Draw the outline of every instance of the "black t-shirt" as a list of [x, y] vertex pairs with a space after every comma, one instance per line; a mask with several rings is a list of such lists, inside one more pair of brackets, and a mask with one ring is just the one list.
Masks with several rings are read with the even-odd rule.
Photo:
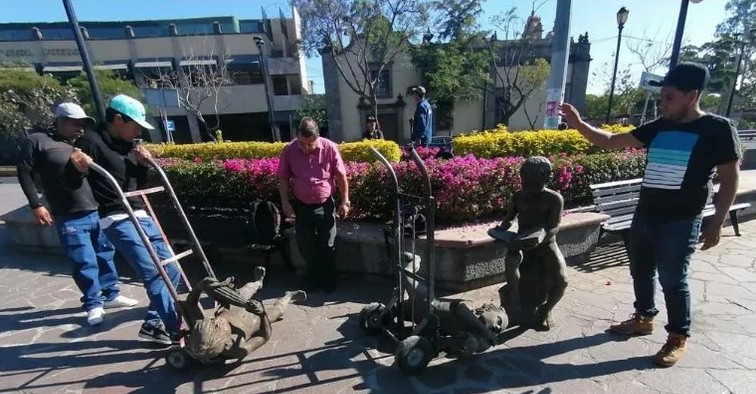
[[[147, 184], [148, 168], [138, 164], [132, 152], [132, 144], [112, 137], [106, 130], [100, 130], [87, 133], [76, 141], [75, 146], [91, 157], [94, 161], [113, 176], [124, 193], [144, 188]], [[125, 213], [125, 209], [122, 204], [117, 191], [114, 187], [106, 178], [90, 168], [86, 177], [90, 183], [94, 196], [99, 204], [99, 212], [102, 217], [116, 213]], [[66, 171], [66, 184], [75, 185], [83, 179], [84, 175], [78, 172], [69, 161]], [[130, 197], [129, 201], [133, 210], [144, 209], [144, 204], [140, 197]]]
[[64, 215], [85, 212], [96, 211], [98, 206], [93, 196], [89, 183], [85, 181], [72, 188], [67, 187], [63, 181], [63, 173], [73, 149], [72, 143], [51, 131], [34, 132], [25, 140], [21, 148], [21, 156], [17, 166], [19, 182], [32, 208], [42, 205], [38, 197], [38, 191], [34, 181], [34, 175], [39, 173], [46, 198], [54, 215]]
[[674, 220], [692, 218], [698, 215], [704, 208], [712, 190], [712, 177], [717, 166], [726, 163], [738, 160], [741, 154], [739, 140], [736, 129], [727, 119], [716, 115], [707, 114], [689, 123], [678, 123], [660, 118], [642, 125], [631, 132], [633, 136], [648, 147], [646, 167], [640, 194], [639, 207], [640, 211], [663, 220]]

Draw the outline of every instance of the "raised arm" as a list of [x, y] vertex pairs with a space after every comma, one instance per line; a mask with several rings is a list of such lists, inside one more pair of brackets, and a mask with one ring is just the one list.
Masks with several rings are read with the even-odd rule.
[[560, 104], [560, 109], [564, 117], [567, 124], [571, 127], [576, 129], [592, 144], [605, 149], [617, 149], [643, 146], [643, 143], [632, 133], [625, 133], [615, 134], [595, 128], [587, 123], [583, 121], [577, 109], [567, 103]]

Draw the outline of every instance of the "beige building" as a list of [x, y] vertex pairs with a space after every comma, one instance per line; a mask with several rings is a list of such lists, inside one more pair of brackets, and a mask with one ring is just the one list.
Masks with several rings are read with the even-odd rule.
[[[193, 19], [114, 22], [80, 22], [91, 59], [96, 68], [110, 69], [135, 82], [145, 93], [145, 101], [150, 101], [150, 114], [154, 116], [154, 124], [161, 130], [152, 137], [165, 139], [164, 124], [159, 120], [162, 113], [175, 124], [174, 140], [178, 142], [199, 141], [203, 136], [197, 117], [186, 107], [171, 107], [170, 102], [177, 97], [175, 91], [163, 90], [179, 85], [178, 94], [192, 96], [188, 101], [197, 106], [211, 127], [218, 122], [225, 138], [232, 140], [270, 140], [268, 110], [260, 54], [254, 37], [263, 39], [275, 118], [284, 140], [288, 139], [292, 114], [302, 104], [304, 96], [311, 93], [311, 83], [307, 78], [305, 59], [296, 43], [301, 39], [299, 18], [296, 9], [292, 8], [292, 18], [263, 19], [259, 20], [239, 20], [233, 17], [216, 17]], [[66, 78], [77, 75], [82, 71], [82, 62], [68, 22], [53, 23], [16, 23], [0, 24], [0, 63], [24, 64], [31, 70]], [[207, 81], [216, 80], [209, 89]]]
[[[403, 143], [410, 139], [409, 121], [414, 115], [416, 105], [412, 97], [405, 96], [408, 87], [422, 84], [421, 72], [412, 62], [409, 54], [402, 54], [383, 69], [379, 80], [378, 95], [378, 119], [386, 138]], [[361, 100], [344, 79], [329, 52], [322, 54], [330, 136], [336, 140], [359, 140], [365, 127], [366, 116], [373, 112], [367, 100]], [[434, 111], [434, 136], [456, 135], [474, 130], [491, 128], [503, 121], [500, 102], [502, 83], [497, 77], [497, 86], [493, 89], [481, 89], [483, 99], [471, 102], [456, 102], [452, 112]], [[584, 106], [590, 59], [590, 44], [586, 33], [571, 43], [565, 90], [565, 100], [575, 104], [580, 110]], [[532, 122], [539, 128], [543, 128], [546, 96], [546, 82], [535, 90], [516, 113], [509, 120], [509, 130], [529, 130]], [[530, 41], [525, 60], [543, 59], [550, 60], [551, 50], [551, 32], [544, 37], [538, 16], [529, 18], [526, 36]], [[349, 49], [335, 59], [348, 71], [346, 56], [356, 56]], [[433, 92], [429, 89], [428, 98], [433, 106]], [[503, 67], [499, 67], [499, 73], [513, 72]]]

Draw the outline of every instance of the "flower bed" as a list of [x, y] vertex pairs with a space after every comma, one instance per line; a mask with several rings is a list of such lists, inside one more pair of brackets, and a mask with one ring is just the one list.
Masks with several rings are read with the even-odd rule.
[[[505, 157], [515, 155], [529, 156], [536, 155], [553, 156], [561, 153], [572, 154], [586, 154], [603, 152], [594, 146], [576, 130], [549, 130], [510, 132], [503, 126], [494, 129], [460, 135], [454, 138], [452, 144], [455, 153], [460, 155], [471, 154], [482, 158]], [[633, 127], [616, 125], [602, 127], [605, 130], [616, 133], [629, 132]]]
[[[271, 158], [280, 156], [286, 143], [280, 142], [276, 143], [266, 142], [225, 142], [221, 143], [171, 144], [148, 144], [147, 147], [156, 158], [176, 158], [190, 160], [197, 159], [206, 160], [251, 159]], [[339, 148], [345, 161], [370, 162], [375, 160], [369, 148], [374, 147], [384, 155], [391, 162], [399, 161], [401, 153], [399, 145], [395, 142], [388, 140], [373, 139], [339, 144]]]
[[[442, 224], [468, 222], [502, 214], [507, 202], [520, 183], [518, 169], [523, 160], [522, 156], [487, 159], [467, 155], [448, 160], [425, 159], [432, 181], [432, 185], [438, 204], [438, 222]], [[232, 208], [248, 206], [258, 197], [279, 203], [276, 174], [278, 158], [260, 159], [233, 159], [208, 161], [196, 160], [162, 159], [162, 164], [184, 205], [196, 207]], [[588, 203], [591, 199], [589, 184], [640, 177], [645, 163], [645, 155], [643, 150], [630, 150], [616, 153], [588, 155], [581, 154], [570, 156], [563, 154], [550, 157], [555, 168], [550, 187], [561, 192], [568, 207]], [[392, 206], [387, 170], [379, 163], [355, 162], [346, 163], [350, 182], [350, 196], [353, 206], [350, 218], [354, 220], [384, 220], [390, 217]], [[406, 192], [420, 194], [422, 186], [419, 172], [414, 163], [407, 160], [392, 164]], [[430, 150], [422, 156], [431, 155]]]

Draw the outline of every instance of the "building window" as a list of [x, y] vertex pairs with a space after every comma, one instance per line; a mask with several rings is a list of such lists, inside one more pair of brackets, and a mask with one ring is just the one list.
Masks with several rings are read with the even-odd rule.
[[376, 70], [371, 71], [371, 79], [376, 81], [375, 88], [375, 93], [377, 98], [389, 98], [393, 97], [392, 90], [390, 69], [384, 68], [381, 72], [379, 78]]
[[272, 76], [273, 86], [274, 95], [278, 96], [289, 95], [288, 84], [286, 76], [277, 75], [279, 76]]
[[293, 95], [301, 95], [302, 93], [302, 89], [300, 76], [297, 74], [289, 74], [291, 75], [287, 75], [288, 82], [290, 87], [290, 94]]
[[247, 85], [262, 84], [264, 80], [260, 71], [237, 71], [232, 73], [234, 83], [238, 85]]

